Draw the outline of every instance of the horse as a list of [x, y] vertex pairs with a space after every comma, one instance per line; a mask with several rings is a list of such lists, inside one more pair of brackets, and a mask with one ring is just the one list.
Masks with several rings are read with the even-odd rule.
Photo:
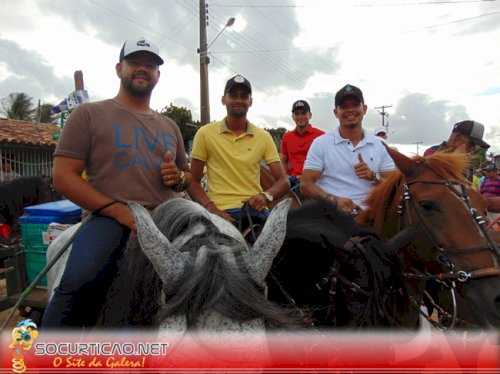
[[287, 232], [283, 246], [274, 261], [267, 281], [269, 289], [269, 299], [298, 309], [305, 323], [318, 328], [336, 327], [341, 328], [371, 328], [397, 326], [396, 319], [393, 315], [398, 292], [403, 287], [402, 276], [396, 256], [397, 249], [410, 240], [413, 233], [411, 229], [402, 232], [385, 245], [380, 241], [372, 228], [359, 225], [350, 214], [338, 212], [336, 203], [319, 199], [305, 202], [301, 207], [290, 210], [287, 222]]
[[17, 220], [23, 213], [24, 207], [52, 201], [58, 196], [51, 184], [50, 178], [46, 176], [30, 176], [28, 177], [21, 177], [5, 183], [0, 183], [0, 222], [13, 227], [17, 224]]
[[[500, 285], [498, 277], [500, 273], [500, 255], [497, 244], [486, 228], [484, 217], [486, 202], [479, 193], [471, 188], [463, 173], [468, 163], [466, 154], [459, 151], [452, 153], [437, 153], [426, 158], [419, 156], [410, 158], [388, 147], [386, 148], [399, 169], [395, 171], [382, 182], [375, 186], [365, 202], [368, 208], [357, 216], [356, 220], [362, 224], [372, 225], [382, 238], [387, 238], [410, 224], [418, 225], [414, 240], [398, 254], [408, 294], [414, 307], [399, 310], [397, 314], [401, 325], [413, 325], [417, 323], [417, 317], [425, 300], [429, 307], [438, 309], [441, 323], [437, 326], [443, 330], [452, 329], [458, 320], [457, 314], [467, 316], [469, 324], [474, 324], [482, 328], [500, 327]], [[441, 288], [450, 294], [447, 304], [450, 313], [435, 302]], [[457, 291], [460, 300], [455, 299]], [[460, 320], [461, 325], [467, 320]]]
[[[291, 208], [295, 208], [301, 206], [301, 199], [297, 192], [291, 190], [281, 197], [276, 199], [272, 202], [268, 204], [268, 208], [271, 210], [280, 202], [285, 199], [290, 198], [292, 202]], [[263, 190], [269, 189], [275, 182], [275, 180], [269, 169], [261, 164], [260, 167], [260, 183]]]
[[[240, 232], [230, 223], [190, 200], [175, 198], [162, 203], [152, 212], [152, 217], [146, 209], [134, 202], [128, 202], [137, 223], [137, 236], [130, 238], [127, 246], [118, 262], [118, 273], [108, 294], [107, 303], [103, 306], [101, 322], [103, 327], [147, 327], [159, 330], [162, 335], [182, 335], [191, 331], [212, 331], [242, 334], [263, 332], [266, 324], [277, 326], [297, 325], [297, 320], [286, 310], [267, 300], [264, 295], [264, 281], [274, 258], [281, 246], [285, 236], [287, 215], [291, 202], [284, 201], [275, 207], [253, 247], [249, 248]], [[48, 249], [47, 260], [52, 259], [71, 235], [78, 229], [76, 224], [55, 239]], [[49, 289], [54, 289], [63, 274], [65, 259], [63, 255], [49, 273]]]

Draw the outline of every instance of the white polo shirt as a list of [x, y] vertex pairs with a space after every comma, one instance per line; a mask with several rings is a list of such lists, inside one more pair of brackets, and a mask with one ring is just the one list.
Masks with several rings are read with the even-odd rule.
[[357, 153], [361, 153], [363, 159], [373, 171], [383, 172], [394, 170], [396, 167], [380, 138], [363, 131], [364, 137], [354, 148], [351, 141], [340, 136], [339, 126], [336, 129], [315, 139], [310, 148], [304, 165], [304, 169], [320, 171], [321, 175], [316, 184], [326, 192], [341, 197], [349, 198], [362, 208], [367, 208], [362, 203], [369, 193], [373, 186], [373, 182], [358, 178], [355, 173], [354, 166], [359, 162]]

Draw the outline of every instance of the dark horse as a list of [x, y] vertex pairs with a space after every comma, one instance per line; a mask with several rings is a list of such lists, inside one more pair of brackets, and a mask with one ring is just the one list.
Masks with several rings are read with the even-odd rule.
[[[415, 308], [398, 310], [397, 315], [402, 325], [416, 324], [418, 311], [424, 300], [436, 307], [444, 317], [456, 315], [484, 328], [500, 327], [500, 254], [496, 243], [487, 230], [484, 218], [486, 203], [480, 194], [472, 189], [462, 173], [467, 164], [467, 156], [463, 152], [447, 153], [438, 153], [426, 158], [417, 156], [411, 159], [388, 147], [389, 152], [399, 169], [374, 188], [366, 202], [369, 207], [356, 218], [360, 223], [373, 225], [382, 238], [390, 237], [403, 228], [411, 224], [417, 225], [418, 229], [414, 240], [399, 255], [407, 290]], [[449, 297], [441, 306], [436, 303], [440, 289], [447, 291]], [[445, 327], [452, 328], [457, 319], [452, 318]]]
[[29, 177], [21, 177], [5, 183], [0, 184], [0, 223], [4, 223], [12, 226], [16, 225], [18, 217], [23, 215], [24, 207], [43, 203], [53, 201], [57, 196], [51, 184], [50, 178], [45, 176], [31, 176]]
[[355, 222], [352, 216], [337, 212], [337, 205], [325, 200], [306, 201], [301, 207], [290, 210], [287, 223], [287, 233], [284, 244], [274, 262], [268, 277], [269, 298], [282, 304], [294, 307], [301, 312], [305, 321], [317, 327], [327, 326], [348, 327], [373, 327], [398, 325], [393, 315], [397, 299], [396, 294], [403, 288], [401, 271], [394, 250], [404, 244], [412, 233], [403, 233], [386, 245], [380, 241], [371, 228], [361, 226]]

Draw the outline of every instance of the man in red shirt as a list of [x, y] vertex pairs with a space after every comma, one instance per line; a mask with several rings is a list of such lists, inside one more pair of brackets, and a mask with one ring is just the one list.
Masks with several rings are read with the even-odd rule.
[[309, 122], [312, 116], [309, 104], [303, 100], [297, 100], [292, 107], [292, 118], [296, 125], [295, 129], [283, 135], [280, 155], [283, 167], [289, 176], [292, 187], [296, 182], [300, 182], [302, 171], [307, 154], [313, 140], [319, 136], [324, 134], [324, 131], [314, 128]]

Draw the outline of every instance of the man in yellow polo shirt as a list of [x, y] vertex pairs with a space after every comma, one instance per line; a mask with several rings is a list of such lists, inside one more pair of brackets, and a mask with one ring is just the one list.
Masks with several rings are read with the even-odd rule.
[[[268, 216], [267, 203], [284, 195], [290, 189], [290, 184], [281, 164], [277, 149], [269, 133], [249, 122], [246, 117], [249, 108], [252, 104], [252, 88], [250, 82], [241, 75], [237, 75], [227, 81], [221, 103], [226, 107], [227, 115], [223, 120], [204, 125], [198, 131], [194, 139], [191, 166], [193, 181], [188, 189], [192, 198], [211, 212], [220, 216], [234, 223], [240, 216], [241, 208], [244, 202], [248, 202], [251, 208], [252, 218], [262, 219]], [[268, 190], [263, 191], [260, 185], [260, 163], [261, 159], [268, 165], [272, 174], [276, 181]], [[202, 190], [201, 181], [205, 164], [207, 168], [208, 195]]]

